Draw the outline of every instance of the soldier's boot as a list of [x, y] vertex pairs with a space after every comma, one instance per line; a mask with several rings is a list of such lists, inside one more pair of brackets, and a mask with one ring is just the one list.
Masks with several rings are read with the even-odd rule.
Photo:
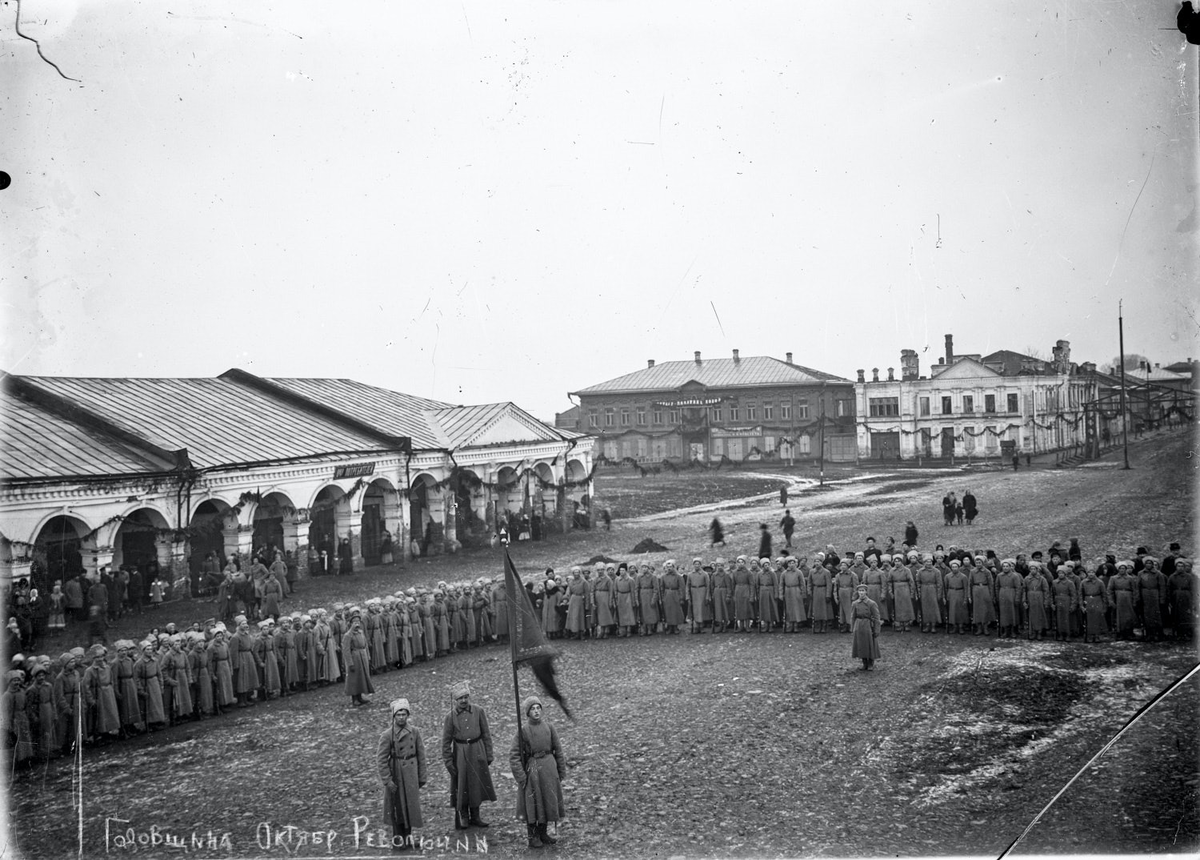
[[531, 824], [527, 825], [528, 848], [541, 848], [545, 845], [541, 840], [537, 826]]
[[550, 836], [547, 830], [547, 824], [544, 823], [539, 824], [537, 829], [540, 840], [545, 844], [552, 845], [556, 843], [557, 839]]
[[474, 827], [487, 828], [489, 824], [481, 819], [479, 807], [471, 807], [469, 810], [469, 824]]

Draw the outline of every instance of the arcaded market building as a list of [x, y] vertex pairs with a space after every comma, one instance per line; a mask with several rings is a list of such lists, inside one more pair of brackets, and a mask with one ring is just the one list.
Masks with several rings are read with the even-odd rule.
[[112, 379], [5, 376], [0, 382], [3, 415], [0, 450], [0, 578], [25, 577], [36, 567], [47, 576], [155, 560], [179, 588], [207, 552], [243, 557], [269, 545], [291, 553], [304, 573], [311, 545], [334, 551], [348, 537], [356, 566], [379, 563], [384, 532], [391, 538], [398, 561], [414, 552], [432, 554], [490, 537], [500, 511], [523, 512], [539, 518], [547, 532], [563, 526], [578, 501], [591, 493], [592, 438], [555, 429], [511, 403], [458, 406], [343, 379], [265, 379], [235, 368], [214, 379]]

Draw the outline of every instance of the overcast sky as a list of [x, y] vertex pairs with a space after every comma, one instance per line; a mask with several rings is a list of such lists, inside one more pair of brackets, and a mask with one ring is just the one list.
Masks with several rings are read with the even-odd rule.
[[11, 31], [15, 3], [4, 3], [0, 152], [13, 185], [0, 193], [4, 314], [0, 368], [25, 375], [213, 376], [235, 366], [263, 376], [341, 376], [458, 404], [511, 400], [546, 420], [570, 406], [567, 393], [643, 367], [647, 361], [770, 354], [853, 379], [856, 368], [899, 366], [900, 349], [916, 348], [925, 373], [953, 332], [958, 353], [1051, 348], [1058, 338], [1070, 340], [1073, 360], [1106, 363], [1117, 353], [1117, 300], [1124, 299], [1126, 349], [1165, 364], [1197, 355], [1197, 51], [1173, 28], [1177, 4], [1158, 2], [831, 3], [571, 2], [88, 2], [24, 2], [21, 27], [73, 81], [66, 80]]

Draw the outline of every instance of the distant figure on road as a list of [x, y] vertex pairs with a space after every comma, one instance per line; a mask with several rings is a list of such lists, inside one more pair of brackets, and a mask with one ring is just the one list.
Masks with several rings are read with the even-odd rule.
[[611, 523], [612, 519], [611, 514], [608, 508], [603, 508], [601, 512], [601, 517], [606, 531], [611, 531]]
[[785, 514], [780, 522], [781, 528], [785, 538], [786, 546], [790, 548], [792, 545], [792, 536], [794, 532], [795, 524], [795, 520], [790, 513], [790, 509], [785, 509]]
[[788, 489], [787, 485], [783, 485], [780, 490], [780, 505], [786, 507], [788, 503]]
[[715, 517], [710, 525], [709, 530], [711, 534], [711, 541], [710, 546], [715, 546], [719, 544], [725, 547], [723, 528], [718, 518]]
[[[1014, 471], [1019, 471], [1019, 454], [1014, 453], [1012, 460], [1012, 466]], [[1027, 456], [1027, 466], [1029, 459]]]
[[962, 505], [967, 525], [972, 525], [974, 520], [978, 514], [977, 500], [970, 489], [967, 489], [962, 499]]
[[916, 547], [918, 538], [918, 531], [913, 521], [909, 520], [906, 524], [905, 535], [905, 543], [910, 549]]
[[767, 525], [764, 523], [759, 525], [761, 530], [760, 539], [760, 544], [758, 554], [758, 558], [770, 558], [772, 555], [771, 549], [772, 543], [772, 539]]
[[957, 500], [953, 490], [945, 495], [942, 501], [944, 524], [948, 526], [953, 525]]

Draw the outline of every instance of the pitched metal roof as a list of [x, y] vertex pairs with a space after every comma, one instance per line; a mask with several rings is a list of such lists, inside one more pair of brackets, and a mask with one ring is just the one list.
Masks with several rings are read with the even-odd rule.
[[1051, 362], [1009, 350], [999, 350], [982, 357], [981, 362], [987, 364], [998, 364], [1003, 366], [998, 371], [1005, 376], [1015, 376], [1020, 375], [1023, 367], [1027, 362], [1035, 362], [1039, 373], [1046, 374], [1057, 374], [1056, 366]]
[[455, 408], [451, 404], [376, 387], [347, 379], [270, 378], [268, 381], [310, 400], [322, 403], [389, 434], [411, 438], [413, 449], [447, 447], [425, 417], [427, 412]]
[[394, 452], [408, 438], [414, 449], [438, 449], [542, 440], [555, 441], [584, 435], [555, 429], [511, 403], [457, 406], [342, 379], [261, 379], [234, 369], [215, 379], [115, 379], [6, 376], [0, 392], [4, 421], [0, 431], [0, 475], [10, 480], [162, 473], [191, 466], [200, 469], [242, 464], [283, 461], [348, 453]]
[[648, 392], [676, 390], [692, 381], [711, 389], [816, 383], [826, 381], [851, 384], [849, 380], [828, 373], [766, 356], [751, 356], [737, 359], [729, 358], [664, 362], [572, 392], [576, 395], [644, 391]]
[[453, 449], [469, 445], [505, 417], [512, 417], [520, 426], [520, 438], [499, 438], [492, 440], [489, 444], [535, 440], [556, 441], [563, 438], [563, 433], [534, 418], [510, 402], [470, 406], [455, 406], [429, 412], [426, 416], [439, 432], [444, 447]]
[[381, 450], [387, 447], [377, 438], [307, 413], [303, 409], [265, 397], [261, 393], [221, 378], [169, 378], [165, 379], [22, 377], [29, 382], [80, 405], [104, 419], [165, 448], [186, 448], [193, 464], [200, 469], [229, 464], [295, 459], [340, 452]]
[[93, 477], [168, 472], [173, 464], [144, 451], [140, 451], [98, 430], [64, 420], [40, 406], [6, 391], [0, 391], [0, 472], [6, 480], [24, 480], [68, 476]]

